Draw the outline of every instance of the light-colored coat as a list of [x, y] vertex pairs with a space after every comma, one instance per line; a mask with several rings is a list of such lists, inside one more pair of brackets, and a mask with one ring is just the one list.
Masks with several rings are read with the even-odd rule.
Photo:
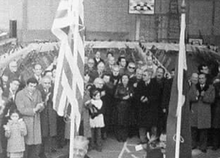
[[204, 96], [199, 98], [197, 96], [197, 90], [198, 90], [195, 85], [192, 85], [189, 91], [189, 100], [191, 103], [191, 125], [192, 127], [196, 127], [199, 129], [211, 128], [211, 105], [214, 101], [215, 97], [215, 90], [213, 86], [211, 84], [205, 92]]
[[41, 128], [40, 113], [34, 113], [33, 109], [35, 108], [37, 104], [42, 102], [42, 99], [41, 94], [39, 90], [36, 90], [31, 96], [28, 91], [27, 88], [24, 88], [24, 89], [18, 92], [16, 96], [15, 102], [17, 106], [18, 109], [23, 116], [23, 118], [27, 128], [27, 135], [25, 138], [25, 143], [28, 145], [35, 145], [40, 144], [42, 143], [41, 134]]
[[27, 131], [26, 126], [23, 120], [21, 119], [16, 122], [12, 122], [10, 119], [9, 122], [7, 124], [8, 128], [9, 126], [9, 131], [7, 131], [6, 130], [5, 135], [8, 139], [7, 148], [7, 152], [13, 153], [14, 152], [23, 152], [25, 151], [25, 147], [24, 136], [27, 135]]

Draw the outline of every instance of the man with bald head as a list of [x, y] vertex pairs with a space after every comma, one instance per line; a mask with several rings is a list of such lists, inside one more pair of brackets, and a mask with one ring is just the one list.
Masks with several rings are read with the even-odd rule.
[[54, 150], [52, 146], [52, 142], [55, 140], [53, 139], [57, 134], [57, 116], [56, 112], [53, 108], [52, 98], [53, 94], [53, 90], [51, 77], [49, 76], [44, 76], [41, 80], [41, 82], [37, 88], [38, 88], [41, 93], [42, 99], [44, 103], [45, 107], [41, 113], [40, 115], [41, 121], [42, 140], [42, 144], [40, 156], [42, 157], [45, 155], [45, 151], [46, 147], [45, 145], [46, 143], [49, 147], [46, 148], [49, 149], [48, 153], [51, 154], [51, 151]]
[[189, 86], [191, 87], [193, 83], [195, 86], [198, 82], [198, 73], [192, 73], [192, 74], [188, 82], [189, 82]]
[[10, 81], [15, 78], [19, 79], [20, 77], [20, 76], [17, 70], [18, 70], [18, 68], [17, 61], [14, 60], [10, 62], [8, 66], [4, 71], [3, 74], [4, 76], [8, 76], [8, 83], [7, 83], [8, 85]]

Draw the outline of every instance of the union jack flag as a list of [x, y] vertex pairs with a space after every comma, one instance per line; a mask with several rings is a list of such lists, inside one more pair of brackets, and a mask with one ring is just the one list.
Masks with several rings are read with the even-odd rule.
[[71, 106], [71, 110], [74, 114], [76, 122], [76, 128], [79, 129], [80, 119], [80, 106], [82, 105], [82, 101], [84, 88], [84, 84], [83, 80], [84, 74], [84, 46], [83, 41], [84, 19], [83, 0], [61, 0], [59, 5], [57, 11], [52, 27], [52, 31], [55, 36], [60, 40], [60, 48], [57, 63], [56, 75], [55, 80], [53, 102], [53, 108], [57, 111], [58, 115], [63, 116], [66, 114], [67, 105], [70, 104]]

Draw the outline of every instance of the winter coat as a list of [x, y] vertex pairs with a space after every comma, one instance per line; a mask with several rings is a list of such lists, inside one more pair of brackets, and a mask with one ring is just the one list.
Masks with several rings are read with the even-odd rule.
[[35, 145], [40, 144], [42, 143], [41, 132], [41, 128], [40, 113], [34, 113], [33, 109], [35, 108], [37, 104], [42, 102], [42, 99], [40, 91], [36, 89], [32, 95], [32, 97], [29, 93], [27, 89], [28, 88], [25, 88], [17, 93], [15, 101], [17, 108], [23, 116], [23, 118], [27, 128], [27, 135], [25, 138], [25, 143], [28, 145]]
[[215, 83], [214, 85], [216, 92], [216, 96], [215, 101], [212, 107], [212, 127], [215, 128], [220, 128], [220, 82]]
[[57, 135], [57, 114], [55, 110], [53, 108], [52, 96], [53, 98], [52, 86], [49, 90], [49, 92], [46, 92], [41, 84], [38, 87], [39, 91], [40, 90], [43, 102], [44, 101], [45, 101], [46, 97], [48, 94], [49, 93], [51, 93], [47, 102], [45, 102], [45, 108], [44, 109], [40, 114], [41, 120], [41, 126], [42, 136], [44, 137], [48, 137], [48, 136], [52, 137]]
[[[188, 94], [189, 100], [191, 103], [191, 125], [192, 127], [196, 127], [200, 129], [210, 128], [211, 126], [211, 105], [214, 101], [215, 97], [215, 90], [213, 86], [211, 85], [206, 84], [204, 88], [202, 89], [201, 88], [199, 84], [195, 84], [197, 85], [192, 85], [190, 89]], [[201, 96], [201, 92], [202, 90], [205, 91], [205, 93], [203, 97]], [[197, 90], [200, 94], [198, 97], [197, 94]]]
[[[123, 84], [119, 84], [116, 89], [115, 95], [116, 103], [116, 124], [119, 125], [128, 126], [128, 125], [130, 122], [129, 117], [130, 111], [129, 111], [131, 107], [131, 99], [133, 96], [133, 91], [131, 87], [129, 86], [124, 87]], [[126, 96], [129, 95], [129, 97], [128, 99], [124, 99], [125, 95]]]
[[[137, 101], [138, 107], [138, 123], [139, 127], [143, 128], [143, 127], [148, 129], [149, 131], [153, 126], [157, 126], [158, 122], [158, 115], [160, 100], [161, 100], [160, 97], [161, 91], [160, 91], [158, 83], [154, 80], [151, 80], [149, 84], [148, 82], [147, 86], [144, 81], [140, 81], [137, 86], [136, 92], [135, 96]], [[146, 102], [142, 102], [141, 99], [143, 97], [147, 97], [148, 99], [148, 101]]]
[[21, 152], [25, 151], [25, 145], [24, 136], [28, 135], [27, 134], [27, 131], [26, 126], [23, 120], [21, 119], [16, 122], [14, 122], [11, 120], [8, 121], [7, 126], [9, 127], [9, 131], [5, 131], [5, 135], [8, 139], [7, 148], [7, 152]]

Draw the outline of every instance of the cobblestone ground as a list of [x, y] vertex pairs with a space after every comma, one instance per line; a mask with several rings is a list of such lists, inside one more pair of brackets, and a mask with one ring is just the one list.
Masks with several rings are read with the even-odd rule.
[[[103, 142], [103, 148], [102, 152], [100, 152], [93, 150], [88, 153], [88, 156], [91, 158], [146, 158], [146, 152], [142, 150], [140, 151], [135, 151], [135, 145], [139, 144], [138, 143], [138, 138], [136, 138], [128, 139], [127, 142], [123, 143], [119, 143], [115, 138], [109, 138]], [[195, 150], [191, 153], [193, 153], [193, 158], [220, 158], [220, 149], [216, 151], [211, 151], [213, 150], [209, 149], [208, 148], [207, 153], [202, 153], [198, 150]], [[66, 156], [68, 153], [68, 148], [67, 146], [62, 149], [58, 150], [58, 152], [54, 153], [53, 152], [52, 158], [69, 158]]]

